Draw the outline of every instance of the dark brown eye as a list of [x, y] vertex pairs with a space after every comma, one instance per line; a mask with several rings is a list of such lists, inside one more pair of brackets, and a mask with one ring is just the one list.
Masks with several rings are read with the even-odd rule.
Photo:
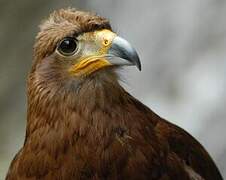
[[59, 53], [65, 56], [70, 56], [76, 53], [77, 49], [77, 40], [73, 38], [69, 37], [67, 37], [63, 39], [60, 43], [57, 49]]

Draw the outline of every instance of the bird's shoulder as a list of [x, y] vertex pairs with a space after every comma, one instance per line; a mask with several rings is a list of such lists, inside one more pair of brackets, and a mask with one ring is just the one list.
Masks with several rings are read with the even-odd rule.
[[143, 115], [148, 117], [149, 120], [145, 123], [151, 123], [153, 127], [154, 134], [158, 137], [160, 143], [164, 142], [168, 145], [167, 151], [169, 160], [173, 157], [177, 159], [182, 162], [185, 171], [189, 174], [190, 178], [196, 177], [196, 179], [202, 178], [208, 180], [214, 179], [219, 180], [223, 179], [220, 174], [219, 170], [210, 156], [203, 146], [191, 135], [183, 129], [174, 124], [173, 124], [157, 115], [157, 114], [135, 98], [132, 98], [132, 100], [136, 107], [137, 107], [144, 112]]

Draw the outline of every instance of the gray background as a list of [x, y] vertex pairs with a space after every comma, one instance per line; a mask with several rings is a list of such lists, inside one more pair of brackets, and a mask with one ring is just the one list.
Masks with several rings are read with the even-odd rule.
[[226, 174], [226, 102], [225, 90], [226, 84], [226, 1], [222, 0], [137, 0], [50, 0], [38, 0], [34, 1], [28, 0], [0, 0], [0, 117], [0, 179], [4, 179], [7, 170], [10, 162], [23, 143], [25, 131], [26, 113], [26, 90], [25, 86], [27, 74], [31, 65], [32, 53], [32, 47], [39, 22], [54, 9], [69, 6], [93, 11], [110, 19], [115, 31], [123, 37], [130, 41], [139, 52], [143, 67], [143, 71], [139, 72], [134, 68], [127, 68], [122, 72], [125, 82], [124, 86], [131, 93], [161, 116], [184, 128], [199, 140], [213, 157], [225, 178]]

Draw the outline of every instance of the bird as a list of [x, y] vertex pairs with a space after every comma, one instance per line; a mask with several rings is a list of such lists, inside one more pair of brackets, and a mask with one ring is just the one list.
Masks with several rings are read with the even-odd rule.
[[33, 59], [27, 82], [27, 119], [25, 140], [23, 146], [12, 160], [5, 180], [75, 180], [85, 179], [106, 180], [110, 179], [121, 180], [213, 180], [219, 180], [223, 179], [216, 165], [208, 153], [200, 143], [186, 131], [162, 118], [149, 108], [127, 92], [121, 85], [118, 69], [123, 69], [127, 66], [134, 66], [141, 70], [141, 61], [135, 48], [126, 40], [115, 33], [110, 24], [109, 20], [95, 13], [83, 11], [72, 8], [55, 9], [41, 24], [39, 31], [35, 39], [33, 51]]

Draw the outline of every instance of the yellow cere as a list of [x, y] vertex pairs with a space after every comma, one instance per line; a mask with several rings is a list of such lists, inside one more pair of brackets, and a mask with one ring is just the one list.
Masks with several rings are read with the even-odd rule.
[[111, 64], [105, 57], [104, 55], [106, 55], [108, 51], [111, 46], [113, 40], [116, 36], [116, 34], [109, 30], [104, 29], [106, 30], [100, 30], [92, 32], [85, 33], [81, 36], [79, 40], [83, 41], [84, 45], [84, 46], [89, 45], [89, 52], [84, 51], [81, 56], [76, 62], [69, 70], [70, 73], [75, 76], [87, 75], [90, 74], [95, 71], [106, 66], [110, 66]]

